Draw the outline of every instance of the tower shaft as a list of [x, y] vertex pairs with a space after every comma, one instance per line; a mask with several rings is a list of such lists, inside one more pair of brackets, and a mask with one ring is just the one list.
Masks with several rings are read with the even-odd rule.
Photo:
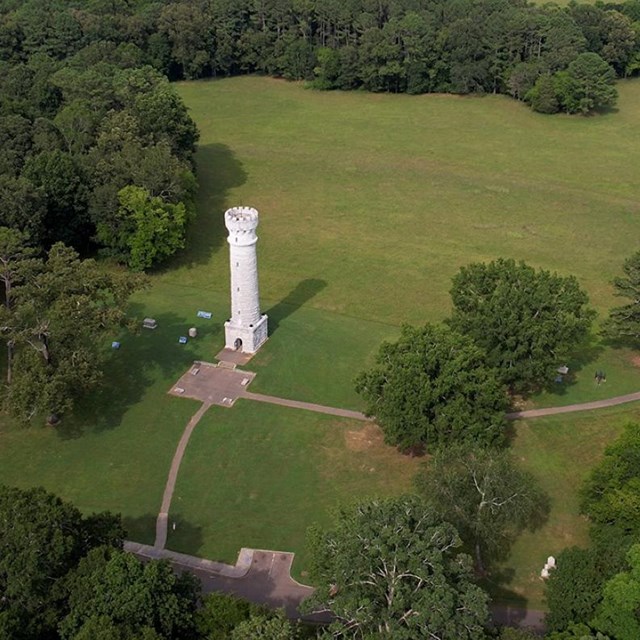
[[239, 246], [230, 242], [231, 301], [232, 314], [230, 319], [233, 323], [243, 326], [248, 326], [256, 324], [260, 318], [259, 293], [257, 267], [257, 259], [255, 243], [249, 245]]
[[267, 338], [267, 316], [260, 313], [256, 247], [257, 239], [256, 231], [259, 217], [257, 210], [247, 207], [236, 207], [225, 211], [225, 224], [229, 232], [228, 241], [230, 253], [231, 299], [231, 317], [225, 324], [225, 336], [226, 348], [238, 350], [247, 353], [255, 353]]

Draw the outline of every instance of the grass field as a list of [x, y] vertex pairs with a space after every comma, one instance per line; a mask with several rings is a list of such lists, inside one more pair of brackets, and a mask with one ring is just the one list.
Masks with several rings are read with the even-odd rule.
[[[412, 479], [424, 460], [402, 456], [383, 443], [377, 427], [269, 405], [240, 401], [231, 411], [214, 407], [207, 413], [195, 431], [185, 457], [174, 496], [171, 518], [177, 525], [174, 533], [170, 528], [168, 543], [171, 548], [233, 563], [241, 546], [294, 550], [297, 555], [294, 571], [303, 580], [306, 559], [305, 532], [310, 523], [326, 524], [331, 507], [366, 496], [391, 495], [412, 490]], [[538, 575], [548, 555], [556, 555], [565, 547], [587, 543], [587, 523], [579, 513], [577, 492], [590, 468], [601, 456], [606, 445], [618, 435], [628, 420], [640, 420], [640, 407], [517, 422], [512, 451], [524, 468], [532, 472], [552, 499], [549, 519], [540, 530], [525, 533], [515, 544], [512, 553], [488, 587], [499, 600], [536, 608], [544, 607], [543, 584]]]
[[[395, 338], [402, 322], [440, 321], [449, 311], [449, 280], [462, 264], [506, 255], [579, 278], [601, 315], [615, 302], [609, 283], [624, 259], [638, 248], [640, 189], [636, 174], [640, 161], [640, 82], [621, 83], [619, 111], [590, 118], [539, 115], [504, 97], [404, 96], [311, 92], [296, 84], [263, 78], [236, 78], [222, 81], [183, 83], [178, 87], [200, 128], [198, 220], [191, 230], [188, 250], [152, 278], [151, 288], [134, 296], [131, 313], [158, 318], [158, 330], [122, 337], [122, 349], [112, 352], [106, 387], [57, 430], [0, 424], [0, 482], [22, 486], [43, 485], [88, 511], [106, 509], [122, 512], [133, 539], [150, 542], [174, 448], [196, 404], [165, 393], [194, 359], [211, 360], [223, 343], [223, 322], [228, 313], [228, 259], [221, 213], [229, 206], [248, 203], [261, 211], [259, 254], [262, 305], [270, 318], [270, 339], [248, 367], [258, 373], [251, 390], [347, 408], [362, 408], [351, 383], [355, 374], [370, 362], [382, 340]], [[312, 521], [326, 522], [331, 505], [354, 496], [397, 493], [408, 488], [418, 461], [398, 455], [362, 426], [317, 415], [240, 401], [232, 410], [210, 409], [196, 429], [180, 474], [170, 517], [178, 524], [169, 546], [231, 562], [242, 545], [298, 551], [297, 574], [304, 570], [303, 532]], [[576, 487], [627, 417], [640, 418], [640, 410], [631, 407], [611, 413], [579, 415], [520, 424], [513, 447], [524, 466], [538, 475], [554, 500], [550, 520], [541, 531], [523, 536], [505, 565], [503, 583], [492, 588], [507, 600], [523, 596], [539, 607], [542, 593], [537, 574], [546, 556], [567, 544], [585, 542], [586, 526], [577, 513]], [[567, 404], [640, 390], [640, 373], [633, 351], [610, 349], [594, 340], [569, 361], [571, 382], [528, 401], [532, 406]], [[199, 338], [180, 347], [177, 337], [198, 326]], [[597, 387], [592, 378], [595, 368], [607, 371], [607, 383]], [[197, 309], [213, 311], [213, 320], [196, 320]]]
[[214, 407], [209, 410], [196, 429], [184, 460], [175, 493], [171, 517], [177, 524], [175, 533], [170, 529], [168, 543], [171, 548], [233, 563], [241, 546], [281, 550], [294, 550], [297, 554], [295, 568], [298, 573], [304, 570], [306, 559], [304, 539], [307, 527], [312, 523], [326, 524], [332, 506], [367, 496], [391, 495], [410, 490], [419, 461], [403, 456], [383, 444], [380, 431], [374, 426], [307, 412], [240, 400], [232, 410]]
[[[622, 260], [636, 250], [640, 227], [640, 186], [634, 176], [640, 163], [640, 148], [634, 142], [640, 128], [640, 82], [621, 83], [619, 112], [595, 117], [543, 116], [506, 97], [402, 96], [306, 91], [301, 85], [265, 78], [245, 78], [177, 85], [201, 130], [198, 164], [201, 186], [198, 221], [189, 253], [158, 279], [157, 288], [175, 282], [228, 295], [227, 257], [221, 213], [225, 207], [241, 203], [256, 206], [261, 212], [259, 253], [262, 297], [266, 304], [327, 312], [327, 332], [345, 335], [345, 341], [334, 340], [326, 356], [344, 359], [352, 340], [363, 342], [385, 331], [370, 332], [370, 320], [381, 326], [441, 319], [448, 313], [450, 277], [465, 263], [505, 256], [524, 259], [534, 265], [577, 276], [602, 316], [616, 302], [609, 282], [620, 270]], [[543, 404], [564, 404], [640, 389], [640, 372], [627, 354], [593, 344], [577, 353], [569, 365], [575, 374], [571, 384], [543, 397]], [[309, 384], [332, 398], [331, 388], [348, 386], [360, 363], [354, 360], [346, 376], [318, 369], [307, 375]], [[287, 350], [287, 359], [316, 362], [301, 341]], [[608, 373], [607, 384], [599, 389], [592, 383], [595, 367]], [[268, 392], [275, 377], [259, 382]], [[364, 323], [359, 331], [352, 318]], [[281, 376], [274, 390], [281, 392]]]
[[173, 280], [227, 292], [227, 264], [221, 210], [229, 204], [248, 203], [261, 210], [260, 257], [262, 295], [269, 300], [296, 299], [308, 306], [393, 324], [441, 319], [449, 310], [448, 290], [451, 277], [465, 263], [506, 255], [566, 274], [575, 274], [590, 294], [593, 304], [603, 313], [614, 301], [609, 281], [620, 271], [621, 260], [636, 249], [640, 226], [640, 186], [636, 178], [640, 149], [635, 141], [640, 131], [640, 81], [620, 84], [620, 112], [591, 118], [537, 115], [522, 104], [502, 96], [475, 97], [380, 95], [305, 90], [301, 85], [265, 78], [243, 78], [220, 81], [182, 83], [177, 86], [201, 131], [198, 165], [201, 184], [200, 214], [191, 249], [182, 266], [166, 275]]
[[640, 420], [640, 409], [636, 404], [629, 407], [588, 413], [582, 413], [518, 422], [512, 451], [524, 468], [533, 473], [551, 498], [551, 509], [548, 520], [542, 528], [533, 532], [525, 532], [517, 541], [508, 560], [503, 564], [502, 583], [492, 585], [493, 592], [503, 600], [519, 603], [525, 602], [530, 608], [544, 607], [543, 583], [539, 575], [548, 555], [557, 555], [563, 548], [574, 545], [583, 546], [588, 542], [588, 523], [579, 513], [578, 492], [588, 472], [601, 457], [607, 444], [617, 437], [627, 422]]

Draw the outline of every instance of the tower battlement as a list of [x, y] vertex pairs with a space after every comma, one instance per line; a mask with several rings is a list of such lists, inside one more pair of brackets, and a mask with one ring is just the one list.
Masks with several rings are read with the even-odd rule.
[[256, 230], [259, 223], [259, 215], [257, 210], [251, 207], [234, 207], [229, 209], [225, 213], [225, 225], [229, 232], [228, 242], [231, 244], [249, 244], [257, 241]]

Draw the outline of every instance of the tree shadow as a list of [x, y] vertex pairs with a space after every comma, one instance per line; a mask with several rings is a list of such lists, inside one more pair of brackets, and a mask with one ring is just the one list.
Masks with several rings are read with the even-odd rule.
[[606, 106], [590, 112], [585, 116], [588, 117], [594, 117], [601, 116], [614, 115], [619, 113], [619, 107], [615, 106]]
[[202, 527], [191, 523], [183, 518], [180, 514], [173, 514], [170, 512], [168, 517], [167, 534], [167, 541], [166, 548], [178, 552], [197, 556], [199, 551], [202, 547], [204, 542], [203, 537]]
[[590, 334], [573, 352], [564, 364], [568, 367], [568, 373], [563, 375], [554, 371], [552, 377], [538, 388], [521, 395], [522, 399], [527, 399], [536, 394], [543, 391], [555, 396], [563, 396], [567, 394], [571, 387], [577, 383], [577, 374], [599, 358], [606, 346], [604, 342], [595, 334]]
[[197, 174], [199, 186], [196, 201], [196, 218], [190, 223], [186, 239], [186, 250], [167, 263], [157, 272], [162, 272], [181, 266], [191, 266], [207, 263], [212, 255], [223, 243], [226, 236], [224, 221], [224, 211], [231, 206], [244, 203], [229, 203], [228, 192], [232, 189], [243, 185], [248, 178], [242, 164], [228, 146], [221, 144], [207, 144], [199, 147], [196, 154]]
[[605, 347], [613, 349], [625, 349], [638, 350], [640, 347], [640, 341], [636, 338], [632, 336], [621, 336], [617, 337], [607, 336], [601, 336], [601, 344]]
[[[134, 405], [139, 402], [150, 387], [165, 380], [171, 381], [162, 392], [168, 390], [169, 384], [179, 378], [198, 356], [190, 342], [184, 345], [178, 343], [179, 336], [186, 335], [187, 325], [184, 317], [169, 312], [154, 315], [158, 325], [154, 330], [140, 329], [134, 333], [129, 332], [120, 337], [121, 346], [110, 353], [105, 367], [102, 385], [88, 397], [79, 402], [73, 415], [66, 416], [56, 428], [59, 437], [66, 439], [78, 438], [88, 431], [99, 432], [115, 428], [120, 424], [125, 413]], [[218, 333], [222, 328], [216, 324], [198, 330], [201, 337]], [[128, 310], [132, 316], [142, 316], [143, 306], [134, 303]]]
[[122, 520], [125, 531], [125, 539], [150, 545], [153, 545], [155, 540], [156, 515], [150, 514], [134, 517], [130, 516], [123, 516]]
[[490, 595], [492, 602], [490, 606], [493, 623], [499, 627], [504, 626], [518, 627], [524, 619], [527, 613], [527, 598], [508, 588], [515, 576], [515, 571], [511, 568], [504, 568], [483, 578], [479, 583]]
[[327, 281], [320, 279], [311, 278], [300, 281], [285, 297], [266, 312], [269, 318], [269, 333], [271, 334], [278, 329], [280, 322], [284, 320], [314, 297], [327, 286]]

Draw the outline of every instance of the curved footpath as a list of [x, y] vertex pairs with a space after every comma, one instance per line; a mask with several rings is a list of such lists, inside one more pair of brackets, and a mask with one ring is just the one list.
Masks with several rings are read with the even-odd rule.
[[637, 392], [602, 400], [556, 407], [528, 410], [506, 414], [507, 419], [513, 420], [518, 419], [534, 418], [574, 412], [595, 410], [624, 404], [640, 400], [640, 392]]
[[[299, 617], [298, 605], [313, 592], [313, 588], [296, 582], [291, 576], [290, 571], [294, 557], [293, 553], [249, 549], [243, 548], [235, 565], [228, 565], [175, 552], [165, 549], [170, 506], [180, 465], [191, 435], [199, 421], [212, 404], [210, 395], [187, 424], [177, 447], [170, 469], [156, 526], [156, 538], [153, 546], [126, 541], [123, 548], [144, 560], [155, 559], [167, 559], [177, 571], [190, 571], [200, 579], [204, 592], [219, 591], [235, 594], [248, 600], [277, 608], [284, 608], [289, 617]], [[640, 392], [607, 399], [564, 406], [513, 412], [506, 415], [508, 420], [527, 419], [611, 407], [640, 400]], [[359, 412], [250, 392], [243, 388], [236, 397], [256, 401], [364, 421], [371, 419]], [[544, 631], [544, 612], [507, 605], [497, 605], [492, 608], [492, 615], [495, 622], [502, 625], [524, 627], [540, 632]], [[309, 618], [315, 621], [326, 621], [326, 617]]]

